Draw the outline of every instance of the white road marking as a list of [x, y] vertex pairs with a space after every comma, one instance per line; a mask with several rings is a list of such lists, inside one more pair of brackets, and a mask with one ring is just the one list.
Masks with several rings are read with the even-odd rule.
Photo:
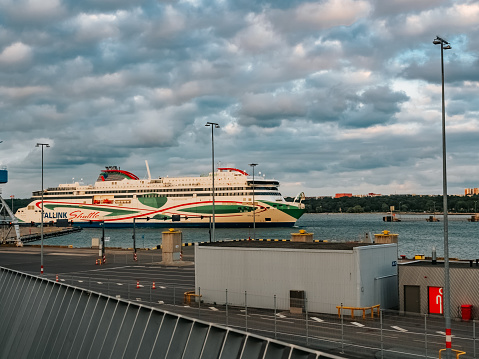
[[141, 298], [136, 298], [136, 301], [141, 301]]
[[86, 257], [91, 255], [89, 254], [84, 254], [68, 253], [47, 253], [44, 255], [50, 255], [67, 256], [75, 256]]
[[[446, 333], [442, 331], [437, 331], [435, 332], [441, 335], [444, 335], [445, 337]], [[451, 337], [456, 337], [453, 335], [451, 335]]]
[[309, 319], [311, 319], [318, 322], [322, 322], [325, 321], [321, 319], [316, 317], [312, 317]]
[[159, 304], [164, 304], [164, 301], [158, 301]]
[[398, 326], [391, 326], [391, 328], [395, 329], [402, 332], [406, 332], [409, 331], [405, 329]]
[[358, 327], [364, 327], [364, 324], [363, 324], [356, 322], [352, 322], [350, 323]]
[[211, 309], [213, 311], [218, 311], [218, 309], [214, 307], [209, 307], [209, 309]]
[[97, 284], [103, 284], [103, 282], [97, 282]]
[[159, 288], [164, 289], [165, 289], [167, 288], [163, 286], [159, 286]]
[[280, 318], [286, 318], [286, 316], [279, 313], [277, 313], [276, 316], [278, 316]]

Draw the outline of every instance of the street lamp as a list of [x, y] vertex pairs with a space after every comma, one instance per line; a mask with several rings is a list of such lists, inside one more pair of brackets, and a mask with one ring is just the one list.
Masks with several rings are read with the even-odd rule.
[[446, 139], [445, 132], [446, 128], [445, 123], [445, 111], [444, 88], [444, 68], [443, 51], [451, 48], [450, 44], [444, 39], [438, 36], [432, 42], [436, 45], [441, 45], [441, 63], [442, 85], [442, 139], [443, 173], [443, 195], [444, 229], [444, 287], [443, 296], [445, 323], [446, 345], [446, 358], [451, 358], [451, 329], [450, 306], [450, 287], [449, 264], [448, 232], [448, 218], [447, 195], [447, 182], [446, 159]]
[[42, 149], [42, 164], [41, 185], [41, 274], [43, 275], [44, 270], [43, 261], [43, 236], [44, 216], [44, 182], [43, 184], [44, 176], [44, 172], [43, 168], [44, 160], [44, 147], [50, 147], [50, 145], [46, 143], [38, 143], [37, 142], [36, 147], [41, 147]]
[[211, 127], [212, 152], [212, 233], [212, 240], [214, 243], [215, 239], [215, 186], [215, 177], [214, 156], [214, 128], [220, 128], [219, 124], [211, 122], [207, 122], [205, 126], [207, 127]]
[[255, 212], [256, 208], [255, 203], [255, 177], [254, 172], [255, 166], [259, 165], [255, 163], [252, 163], [248, 165], [251, 166], [253, 170], [253, 239], [255, 239]]
[[133, 257], [134, 261], [137, 261], [137, 257], [136, 242], [136, 217], [134, 217], [133, 220], [133, 233], [132, 237], [133, 241]]
[[101, 249], [101, 257], [103, 257], [99, 260], [103, 262], [103, 264], [106, 264], [105, 244], [105, 222], [103, 218], [102, 223], [100, 223], [100, 225], [102, 228], [102, 235], [101, 240], [102, 244]]

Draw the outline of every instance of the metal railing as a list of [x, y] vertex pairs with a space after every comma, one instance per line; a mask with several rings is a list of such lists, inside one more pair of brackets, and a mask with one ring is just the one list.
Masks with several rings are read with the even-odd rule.
[[[381, 309], [378, 317], [356, 315], [353, 320], [349, 314], [344, 312], [338, 317], [336, 303], [329, 303], [330, 310], [328, 314], [313, 312], [307, 309], [316, 305], [306, 297], [300, 311], [290, 312], [290, 299], [275, 295], [268, 297], [248, 292], [235, 292], [225, 289], [222, 293], [223, 300], [210, 300], [211, 290], [183, 285], [173, 285], [162, 282], [161, 278], [140, 279], [135, 281], [122, 281], [112, 278], [97, 276], [93, 277], [72, 275], [58, 277], [60, 282], [122, 299], [156, 307], [161, 309], [275, 339], [349, 358], [395, 358], [402, 356], [410, 358], [438, 358], [439, 350], [445, 347], [444, 321], [442, 316], [408, 313]], [[477, 358], [476, 320], [466, 321], [455, 320], [452, 325], [453, 341], [453, 348], [467, 353], [467, 358]], [[253, 307], [248, 303], [264, 303], [263, 308]], [[190, 292], [189, 302], [185, 302], [185, 292]], [[57, 280], [52, 275], [50, 280]], [[213, 295], [216, 299], [219, 293]]]

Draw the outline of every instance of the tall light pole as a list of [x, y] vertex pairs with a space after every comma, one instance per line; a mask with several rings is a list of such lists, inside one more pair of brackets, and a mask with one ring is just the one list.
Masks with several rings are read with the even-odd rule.
[[255, 168], [258, 164], [254, 163], [250, 163], [249, 166], [251, 166], [253, 171], [253, 239], [255, 239], [255, 212], [256, 208], [255, 203], [255, 176], [254, 172]]
[[44, 176], [44, 165], [43, 167], [44, 161], [44, 147], [50, 147], [50, 145], [46, 143], [38, 143], [37, 142], [36, 147], [41, 147], [42, 149], [42, 163], [41, 184], [41, 274], [43, 275], [44, 270], [43, 261], [43, 236], [44, 216], [44, 182], [43, 184]]
[[211, 122], [207, 122], [205, 126], [207, 127], [211, 127], [211, 131], [212, 151], [212, 230], [211, 234], [212, 238], [212, 241], [215, 242], [215, 177], [214, 156], [214, 128], [220, 128], [219, 124]]
[[451, 48], [450, 44], [444, 39], [438, 36], [433, 40], [433, 44], [441, 46], [441, 63], [442, 85], [442, 139], [443, 173], [443, 201], [444, 223], [444, 285], [443, 298], [445, 322], [446, 346], [446, 358], [451, 359], [451, 345], [452, 347], [451, 338], [452, 338], [451, 331], [450, 302], [450, 287], [449, 264], [448, 232], [448, 218], [447, 195], [447, 182], [446, 159], [446, 137], [445, 133], [446, 129], [445, 120], [445, 110], [444, 87], [444, 64], [443, 51]]

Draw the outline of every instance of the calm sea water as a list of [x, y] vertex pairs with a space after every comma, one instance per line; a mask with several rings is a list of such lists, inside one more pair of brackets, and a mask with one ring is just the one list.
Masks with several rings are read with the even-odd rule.
[[[383, 214], [305, 214], [293, 228], [256, 228], [256, 237], [266, 239], [289, 239], [292, 233], [302, 229], [314, 233], [314, 239], [333, 241], [357, 241], [367, 233], [373, 234], [388, 230], [399, 235], [399, 253], [410, 257], [417, 254], [431, 255], [432, 247], [436, 246], [437, 256], [443, 256], [444, 240], [442, 216], [436, 216], [442, 221], [438, 222], [426, 222], [427, 215], [400, 215], [402, 222], [383, 222]], [[474, 259], [479, 258], [479, 222], [467, 222], [468, 216], [449, 215], [449, 256], [461, 259]], [[83, 231], [60, 237], [44, 239], [44, 244], [49, 245], [72, 245], [76, 247], [91, 247], [91, 237], [101, 237], [101, 229], [84, 229]], [[151, 248], [161, 243], [161, 232], [166, 229], [136, 228], [137, 248]], [[105, 228], [105, 237], [110, 237], [107, 246], [127, 248], [132, 247], [132, 229], [111, 229]], [[216, 228], [216, 240], [244, 239], [254, 235], [252, 228], [232, 229]], [[198, 242], [209, 241], [209, 229], [183, 228], [183, 242]], [[38, 241], [30, 244], [38, 244]]]

